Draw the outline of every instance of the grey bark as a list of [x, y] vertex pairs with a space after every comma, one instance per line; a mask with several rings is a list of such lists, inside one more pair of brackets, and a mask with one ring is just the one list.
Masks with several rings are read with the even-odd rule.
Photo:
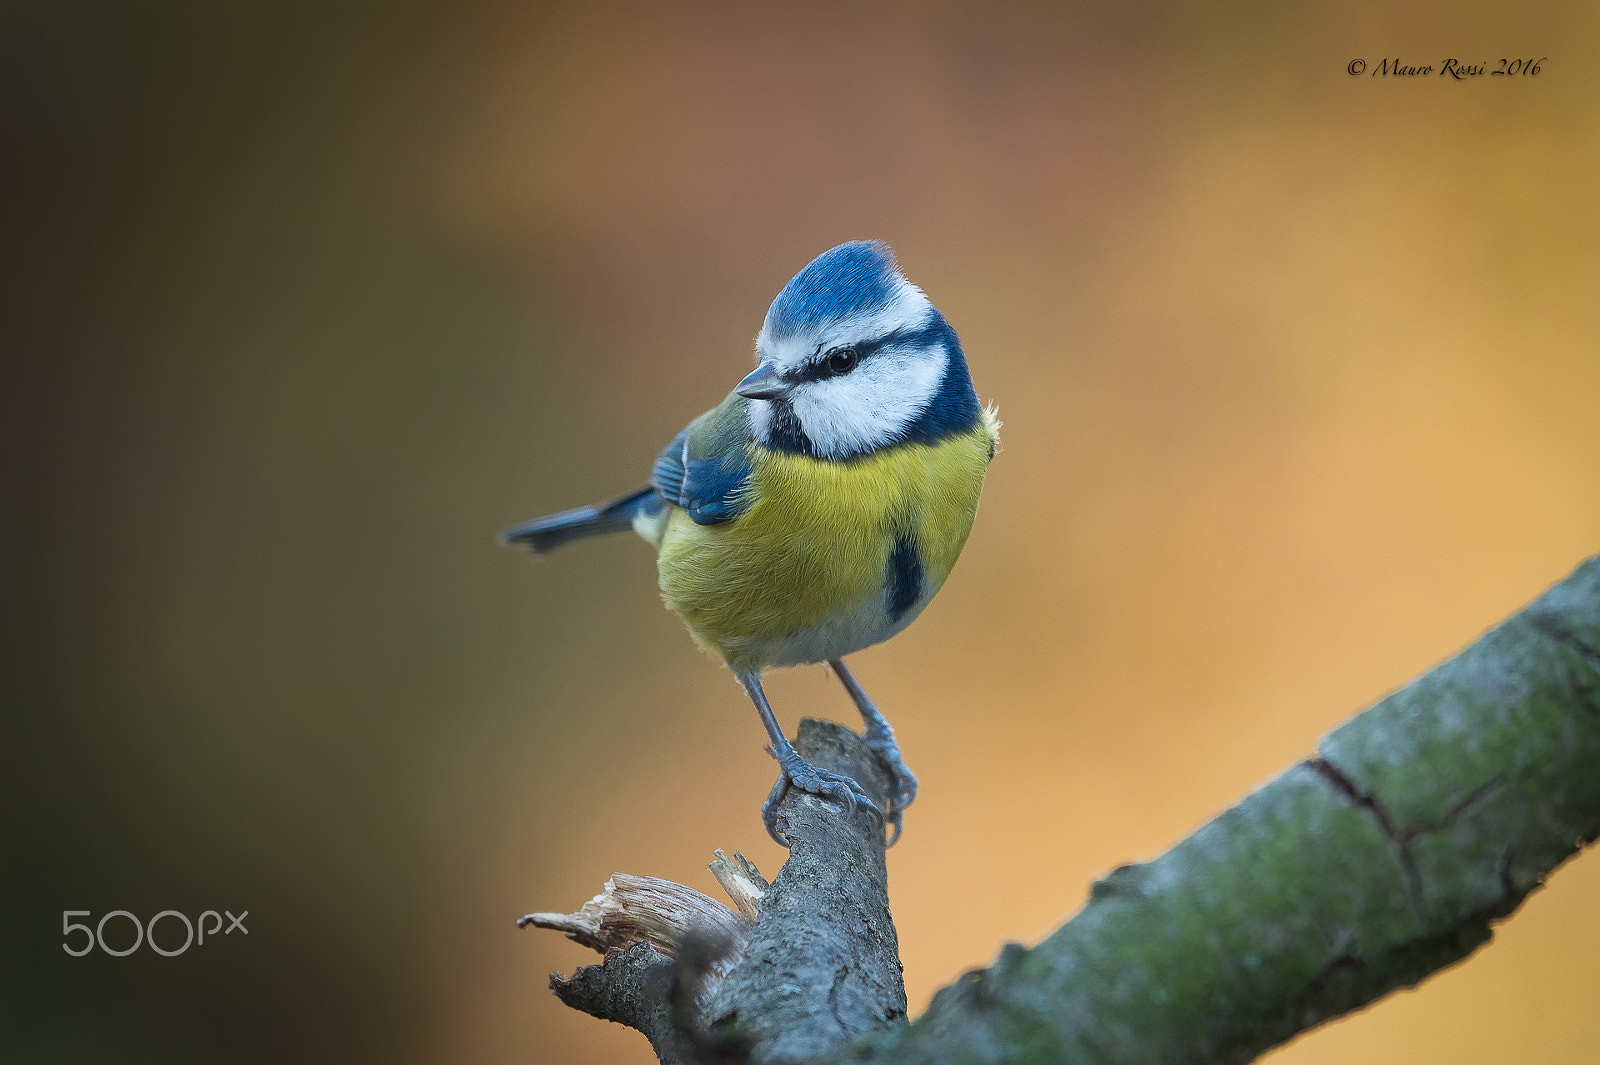
[[[896, 933], [888, 905], [884, 828], [864, 807], [847, 821], [839, 805], [791, 791], [780, 805], [779, 826], [790, 843], [789, 859], [770, 885], [736, 853], [732, 862], [719, 855], [712, 867], [743, 909], [757, 911], [753, 922], [688, 888], [616, 873], [603, 893], [575, 914], [530, 914], [519, 923], [555, 929], [605, 954], [604, 964], [580, 968], [570, 980], [552, 973], [550, 986], [567, 1005], [641, 1030], [667, 1065], [726, 1060], [768, 1063], [811, 1060], [852, 1037], [905, 1020], [906, 1001]], [[859, 735], [829, 721], [803, 720], [794, 746], [812, 765], [855, 778], [882, 809], [887, 807], [890, 779]], [[687, 926], [699, 930], [685, 950], [680, 931]]]
[[[709, 1018], [714, 1029], [735, 1029], [750, 1042], [753, 1064], [816, 1058], [843, 1040], [904, 1019], [907, 1008], [896, 932], [888, 906], [883, 824], [863, 809], [848, 824], [835, 804], [792, 793], [780, 809], [780, 828], [791, 845], [788, 859], [760, 902], [760, 914], [744, 957], [723, 982], [710, 1003]], [[881, 809], [887, 809], [889, 779], [873, 754], [855, 733], [832, 723], [808, 719], [801, 723], [796, 749], [816, 766], [856, 778]]]
[[[1033, 949], [1010, 944], [991, 968], [969, 973], [939, 993], [925, 1015], [908, 1026], [883, 872], [882, 836], [862, 814], [847, 827], [835, 806], [794, 798], [784, 812], [797, 846], [766, 895], [744, 951], [730, 947], [720, 984], [700, 942], [679, 953], [678, 1002], [690, 1001], [684, 988], [701, 979], [694, 1007], [676, 1010], [666, 1035], [648, 1004], [675, 963], [608, 954], [606, 1009], [634, 1014], [665, 1060], [1086, 1063], [1238, 1065], [1307, 1029], [1467, 957], [1555, 868], [1600, 834], [1600, 556], [1452, 659], [1402, 688], [1324, 739], [1315, 756], [1290, 768], [1153, 861], [1119, 868], [1094, 885], [1082, 911]], [[818, 765], [855, 775], [876, 795], [887, 783], [858, 738], [837, 726], [805, 722], [800, 749]], [[688, 1059], [673, 1041], [688, 1032]]]
[[567, 1005], [601, 1019], [623, 1024], [638, 1030], [649, 1039], [663, 1065], [693, 1065], [701, 1059], [694, 1046], [690, 1032], [675, 1022], [671, 1003], [676, 961], [658, 954], [648, 942], [639, 941], [625, 947], [607, 949], [604, 964], [579, 968], [570, 979], [551, 973], [550, 988]]

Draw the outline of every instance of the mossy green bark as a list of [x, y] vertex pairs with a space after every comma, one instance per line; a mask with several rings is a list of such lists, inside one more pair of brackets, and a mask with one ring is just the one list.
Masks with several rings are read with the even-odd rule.
[[1095, 885], [1082, 912], [1031, 950], [1010, 945], [990, 969], [970, 974], [940, 992], [926, 1014], [907, 1028], [877, 1033], [837, 1055], [839, 1060], [906, 1062], [1241, 1063], [1327, 1019], [1354, 1009], [1465, 957], [1491, 937], [1491, 923], [1509, 914], [1551, 871], [1600, 833], [1600, 562], [1599, 556], [1463, 652], [1328, 735], [1315, 757], [1284, 772], [1151, 863], [1120, 868]]

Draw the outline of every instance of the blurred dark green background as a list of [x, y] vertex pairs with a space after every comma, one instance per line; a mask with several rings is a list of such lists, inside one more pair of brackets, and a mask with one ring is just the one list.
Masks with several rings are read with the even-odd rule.
[[[1007, 424], [969, 551], [936, 605], [907, 635], [858, 657], [857, 672], [895, 722], [925, 788], [890, 863], [912, 1007], [1009, 938], [1037, 939], [1078, 906], [1094, 874], [1161, 849], [1293, 759], [1343, 717], [1441, 659], [1600, 548], [1600, 14], [1591, 4], [1324, 3], [1290, 6], [717, 6], [8, 4], [0, 14], [0, 98], [6, 129], [7, 574], [1, 1055], [7, 1062], [649, 1061], [637, 1035], [563, 1010], [544, 989], [546, 973], [592, 960], [561, 938], [514, 930], [522, 911], [576, 908], [616, 869], [667, 876], [712, 892], [710, 850], [741, 847], [770, 874], [782, 861], [756, 816], [774, 771], [749, 705], [658, 605], [649, 549], [628, 539], [582, 545], [538, 566], [493, 544], [504, 525], [641, 484], [657, 448], [743, 375], [766, 303], [797, 267], [841, 239], [885, 238], [962, 334], [980, 391]], [[1576, 860], [1467, 965], [1276, 1054], [1274, 1063], [1600, 1060], [1600, 858]], [[230, 909], [250, 928], [174, 957], [63, 954], [60, 912]], [[1427, 61], [1549, 56], [1538, 77], [1398, 81], [1347, 75], [1350, 59]], [[818, 669], [775, 676], [770, 691], [789, 728], [803, 711], [850, 721], [849, 705]]]

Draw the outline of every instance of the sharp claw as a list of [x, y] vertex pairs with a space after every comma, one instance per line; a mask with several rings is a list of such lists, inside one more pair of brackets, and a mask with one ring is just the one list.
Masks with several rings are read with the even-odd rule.
[[763, 823], [771, 838], [781, 846], [788, 847], [788, 841], [777, 828], [777, 810], [788, 790], [790, 781], [787, 773], [781, 772], [778, 779], [763, 805], [762, 812]]
[[845, 808], [845, 819], [848, 820], [854, 817], [857, 802], [855, 794], [849, 786], [836, 782], [829, 785], [827, 790], [830, 796], [838, 798], [843, 804]]

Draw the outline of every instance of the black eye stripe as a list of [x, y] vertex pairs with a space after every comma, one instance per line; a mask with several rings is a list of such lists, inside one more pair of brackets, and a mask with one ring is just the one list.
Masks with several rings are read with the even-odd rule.
[[848, 373], [870, 354], [875, 346], [857, 344], [837, 346], [815, 356], [796, 372], [791, 379], [798, 382], [824, 380]]
[[[829, 379], [847, 373], [883, 349], [928, 346], [932, 346], [943, 338], [937, 329], [927, 324], [898, 330], [876, 339], [837, 346], [824, 351], [819, 347], [801, 367], [785, 375], [787, 380], [797, 383]], [[850, 349], [856, 353], [855, 361], [841, 369], [830, 366], [833, 356]]]
[[816, 354], [793, 376], [795, 381], [811, 381], [828, 379], [849, 373], [878, 350], [893, 340], [892, 335], [875, 341], [837, 346]]

